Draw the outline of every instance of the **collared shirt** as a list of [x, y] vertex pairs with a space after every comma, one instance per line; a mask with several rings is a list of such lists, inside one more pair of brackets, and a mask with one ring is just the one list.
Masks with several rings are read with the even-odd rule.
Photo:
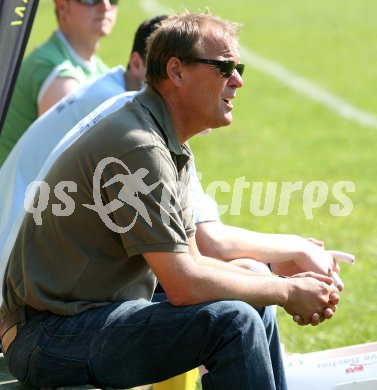
[[[0, 258], [3, 263], [7, 260], [2, 254], [4, 246], [9, 244], [9, 235], [19, 213], [23, 210], [26, 188], [34, 180], [53, 149], [66, 134], [84, 117], [89, 114], [101, 104], [108, 99], [125, 92], [125, 70], [121, 65], [110, 70], [95, 80], [88, 81], [76, 90], [68, 94], [34, 122], [20, 138], [0, 168], [0, 187], [4, 189], [0, 193]], [[113, 111], [121, 107], [127, 100], [131, 100], [135, 92], [122, 95], [124, 99], [118, 104], [114, 104]], [[6, 266], [1, 263], [0, 267], [1, 271]]]
[[2, 131], [0, 135], [0, 167], [3, 162], [20, 137], [38, 116], [38, 104], [41, 97], [52, 81], [57, 78], [62, 78], [66, 77], [74, 79], [80, 83], [98, 76], [104, 73], [109, 69], [98, 56], [93, 55], [90, 63], [83, 61], [73, 50], [63, 37], [62, 33], [55, 31], [46, 42], [28, 55], [22, 63]]
[[[61, 314], [70, 315], [114, 301], [134, 299], [151, 299], [157, 279], [141, 255], [146, 252], [188, 252], [188, 238], [194, 234], [195, 229], [189, 192], [187, 187], [189, 178], [188, 167], [192, 155], [188, 145], [180, 145], [168, 113], [161, 98], [154, 90], [148, 88], [123, 108], [103, 119], [88, 132], [84, 134], [60, 156], [48, 174], [34, 205], [36, 212], [27, 215], [22, 225], [7, 267], [3, 289], [4, 301], [1, 311], [2, 317], [24, 304]], [[38, 209], [42, 203], [47, 206]]]

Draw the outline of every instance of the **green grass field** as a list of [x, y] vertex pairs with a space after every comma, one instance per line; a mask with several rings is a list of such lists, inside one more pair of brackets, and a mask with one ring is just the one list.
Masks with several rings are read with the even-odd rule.
[[[377, 168], [377, 101], [376, 97], [377, 63], [376, 24], [377, 2], [372, 0], [325, 1], [277, 0], [234, 0], [230, 2], [185, 0], [135, 1], [120, 0], [118, 23], [113, 34], [102, 41], [99, 54], [110, 65], [125, 64], [129, 54], [134, 31], [140, 22], [153, 14], [186, 7], [191, 10], [203, 9], [206, 5], [213, 13], [244, 24], [240, 39], [245, 55], [244, 87], [240, 89], [234, 102], [234, 123], [229, 127], [216, 130], [206, 137], [197, 137], [190, 142], [196, 157], [197, 167], [203, 174], [202, 183], [205, 189], [214, 181], [226, 181], [232, 189], [236, 178], [245, 177], [246, 182], [278, 182], [278, 202], [281, 182], [303, 182], [303, 189], [314, 181], [321, 181], [329, 191], [329, 196], [322, 206], [313, 210], [313, 218], [309, 219], [303, 208], [304, 189], [297, 191], [290, 198], [288, 215], [278, 215], [277, 202], [271, 213], [265, 216], [257, 216], [250, 212], [251, 189], [245, 189], [242, 198], [241, 215], [233, 215], [228, 211], [222, 217], [224, 222], [263, 232], [292, 233], [324, 240], [327, 248], [342, 250], [356, 254], [356, 264], [352, 266], [343, 265], [341, 275], [346, 285], [336, 314], [332, 320], [315, 327], [299, 327], [279, 308], [278, 315], [282, 341], [289, 352], [305, 352], [369, 342], [377, 340], [376, 319], [377, 305], [375, 297], [377, 274], [377, 192], [376, 188]], [[28, 50], [46, 39], [55, 24], [51, 0], [41, 0], [29, 43]], [[352, 212], [346, 216], [333, 216], [329, 205], [340, 202], [333, 193], [334, 184], [340, 181], [354, 182], [355, 191], [347, 194], [353, 205]], [[333, 109], [322, 95], [316, 100], [292, 87], [293, 75], [310, 82], [309, 94], [319, 88], [340, 99], [339, 108]], [[250, 51], [290, 71], [290, 77], [272, 75], [251, 61]], [[218, 192], [216, 198], [219, 204], [231, 206], [232, 192]], [[374, 124], [367, 126], [359, 123], [364, 112], [374, 114]], [[356, 109], [353, 118], [344, 117], [338, 112], [346, 107], [346, 103]]]

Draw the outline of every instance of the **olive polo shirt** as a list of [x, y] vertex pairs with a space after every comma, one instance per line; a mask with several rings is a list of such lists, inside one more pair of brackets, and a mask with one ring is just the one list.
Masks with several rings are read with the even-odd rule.
[[189, 175], [188, 170], [191, 152], [187, 144], [180, 145], [166, 108], [160, 96], [151, 88], [147, 89], [124, 107], [98, 122], [90, 132], [85, 133], [64, 152], [52, 167], [34, 200], [34, 213], [28, 213], [21, 227], [6, 270], [3, 287], [4, 300], [1, 310], [1, 318], [25, 304], [40, 310], [50, 310], [58, 314], [71, 315], [115, 301], [151, 298], [156, 284], [156, 278], [141, 254], [148, 252], [188, 252], [188, 238], [194, 234], [195, 228], [188, 186]]

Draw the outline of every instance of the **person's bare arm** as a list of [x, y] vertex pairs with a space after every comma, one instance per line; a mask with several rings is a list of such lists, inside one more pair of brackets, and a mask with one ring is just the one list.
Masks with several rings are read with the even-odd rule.
[[78, 88], [80, 84], [76, 79], [72, 78], [55, 78], [52, 82], [48, 87], [39, 100], [38, 107], [38, 116], [40, 116], [50, 108], [57, 102], [69, 93]]
[[[338, 289], [330, 284], [332, 280], [330, 278], [312, 273], [310, 277], [302, 277], [283, 279], [276, 276], [270, 276], [254, 274], [247, 274], [240, 268], [229, 264], [224, 266], [220, 261], [196, 258], [196, 248], [187, 253], [162, 253], [158, 252], [144, 253], [145, 258], [160, 282], [172, 304], [180, 306], [184, 306], [216, 300], [223, 300], [234, 299], [243, 301], [255, 306], [265, 306], [277, 304], [284, 307], [287, 312], [292, 315], [299, 315], [301, 319], [300, 325], [312, 323], [312, 316], [316, 313], [322, 313], [329, 308], [333, 313], [336, 309], [330, 295], [338, 293]], [[323, 316], [318, 322], [323, 321]]]
[[251, 258], [266, 263], [271, 263], [273, 271], [276, 264], [281, 264], [281, 266], [276, 268], [276, 273], [288, 275], [293, 275], [300, 272], [312, 271], [318, 273], [329, 275], [334, 270], [339, 271], [335, 264], [331, 255], [321, 246], [310, 240], [296, 235], [280, 234], [272, 234], [260, 233], [236, 227], [222, 224], [221, 222], [215, 221], [211, 222], [206, 222], [197, 224], [196, 238], [200, 252], [204, 255], [227, 261], [240, 258]]
[[198, 245], [191, 245], [191, 254], [198, 264], [207, 265], [216, 268], [230, 271], [247, 275], [256, 276], [264, 276], [272, 274], [270, 273], [262, 273], [252, 270], [252, 266], [256, 260], [248, 259], [249, 258], [241, 259], [236, 259], [227, 261], [223, 261], [218, 259], [207, 256], [201, 254], [197, 246]]

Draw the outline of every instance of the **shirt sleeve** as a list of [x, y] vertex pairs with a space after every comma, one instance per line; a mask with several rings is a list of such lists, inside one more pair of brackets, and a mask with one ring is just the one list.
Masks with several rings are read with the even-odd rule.
[[129, 257], [146, 252], [188, 252], [188, 237], [192, 234], [193, 224], [190, 220], [192, 216], [192, 209], [190, 204], [187, 185], [181, 179], [168, 151], [164, 151], [160, 147], [143, 147], [128, 153], [118, 161], [108, 164], [103, 173], [103, 196], [108, 206], [112, 209], [112, 217], [116, 226], [120, 227], [121, 239]]

